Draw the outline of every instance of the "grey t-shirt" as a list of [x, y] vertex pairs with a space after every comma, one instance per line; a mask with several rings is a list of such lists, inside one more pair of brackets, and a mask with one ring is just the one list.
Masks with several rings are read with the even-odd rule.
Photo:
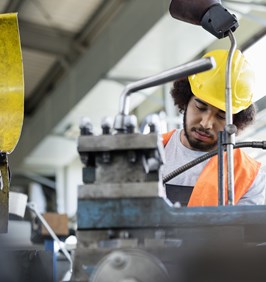
[[[207, 153], [205, 152], [195, 151], [188, 148], [184, 146], [181, 142], [180, 138], [181, 130], [176, 130], [171, 137], [165, 147], [165, 155], [166, 161], [163, 167], [163, 176], [165, 176], [179, 167]], [[266, 175], [266, 174], [261, 168], [258, 174], [250, 188], [244, 196], [239, 200], [238, 205], [256, 205], [265, 204]], [[170, 184], [186, 186], [194, 186], [201, 172], [209, 160], [205, 160], [205, 161], [199, 164], [180, 174], [166, 183]]]

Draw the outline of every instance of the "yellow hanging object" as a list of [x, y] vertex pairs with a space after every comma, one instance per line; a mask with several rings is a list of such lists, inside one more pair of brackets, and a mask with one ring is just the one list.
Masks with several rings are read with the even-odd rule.
[[0, 14], [0, 152], [11, 153], [15, 148], [20, 137], [23, 122], [24, 110], [24, 86], [23, 67], [22, 56], [18, 26], [17, 13], [11, 13], [9, 14]]

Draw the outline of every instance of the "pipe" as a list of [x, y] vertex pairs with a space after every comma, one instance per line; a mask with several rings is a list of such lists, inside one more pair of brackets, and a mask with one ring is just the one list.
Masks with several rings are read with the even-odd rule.
[[218, 136], [218, 205], [225, 205], [225, 196], [224, 169], [224, 142], [223, 137], [224, 133], [223, 131], [219, 131]]

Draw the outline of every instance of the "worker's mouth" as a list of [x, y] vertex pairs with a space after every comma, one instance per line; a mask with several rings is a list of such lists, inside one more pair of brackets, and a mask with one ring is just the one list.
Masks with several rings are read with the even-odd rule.
[[193, 129], [193, 132], [195, 139], [199, 140], [204, 142], [212, 140], [213, 136], [212, 138], [212, 135], [200, 130], [195, 129], [194, 131]]

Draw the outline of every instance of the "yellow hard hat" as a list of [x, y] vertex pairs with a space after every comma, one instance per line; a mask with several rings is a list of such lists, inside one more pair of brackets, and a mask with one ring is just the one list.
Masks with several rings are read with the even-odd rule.
[[[192, 92], [195, 96], [212, 105], [224, 111], [226, 110], [225, 97], [225, 90], [226, 68], [228, 54], [228, 50], [214, 50], [204, 55], [203, 57], [213, 57], [216, 62], [216, 67], [208, 71], [196, 74], [188, 77]], [[235, 50], [232, 62], [231, 82], [232, 94], [232, 112], [235, 114], [251, 106], [254, 86], [255, 76], [249, 64], [240, 50]]]

